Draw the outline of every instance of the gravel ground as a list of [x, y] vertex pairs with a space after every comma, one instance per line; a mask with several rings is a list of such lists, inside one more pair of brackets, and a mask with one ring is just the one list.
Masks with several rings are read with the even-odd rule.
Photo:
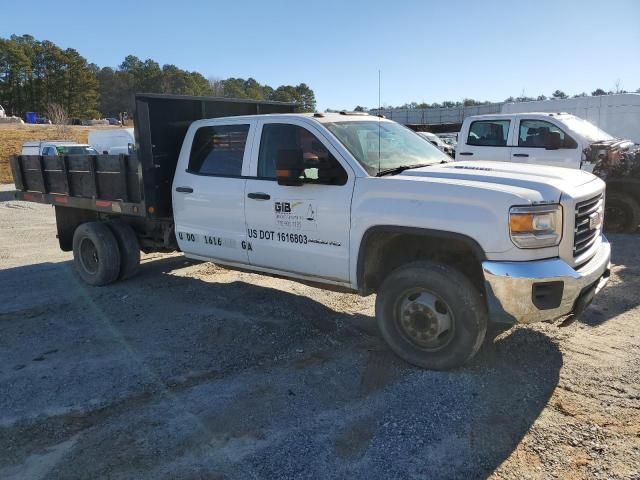
[[429, 372], [410, 367], [391, 354], [378, 336], [373, 319], [373, 298], [327, 292], [288, 281], [229, 271], [206, 263], [194, 264], [177, 255], [144, 255], [140, 274], [129, 281], [102, 288], [84, 286], [73, 273], [70, 254], [59, 251], [55, 237], [55, 221], [52, 207], [14, 201], [6, 186], [0, 194], [0, 478], [33, 479], [113, 478], [157, 479], [338, 478], [640, 478], [640, 236], [611, 236], [615, 266], [610, 284], [579, 321], [564, 325], [543, 324], [510, 330], [488, 345], [470, 366], [451, 372]]

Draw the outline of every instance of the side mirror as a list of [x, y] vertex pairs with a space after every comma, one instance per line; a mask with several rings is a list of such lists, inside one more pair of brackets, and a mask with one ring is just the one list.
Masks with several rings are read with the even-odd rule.
[[300, 178], [305, 168], [305, 163], [302, 149], [282, 149], [277, 151], [276, 164], [276, 175], [278, 184], [288, 186], [299, 186], [303, 185], [303, 179]]
[[550, 150], [555, 150], [560, 149], [562, 145], [560, 133], [556, 132], [549, 132], [545, 139], [545, 149]]

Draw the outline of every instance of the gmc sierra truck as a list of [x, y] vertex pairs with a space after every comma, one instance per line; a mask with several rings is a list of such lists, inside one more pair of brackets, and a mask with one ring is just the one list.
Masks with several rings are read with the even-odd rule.
[[605, 182], [590, 173], [577, 170], [499, 162], [455, 162], [409, 129], [383, 118], [353, 112], [296, 114], [291, 104], [146, 94], [136, 96], [136, 147], [129, 154], [49, 157], [19, 156], [11, 159], [18, 199], [54, 204], [61, 250], [72, 251], [79, 276], [90, 285], [105, 285], [135, 274], [141, 252], [180, 250], [186, 257], [365, 295], [376, 293], [376, 320], [383, 337], [394, 352], [412, 364], [431, 369], [449, 369], [466, 363], [480, 349], [488, 327], [557, 319], [568, 314], [579, 314], [609, 279], [610, 247], [602, 232]]

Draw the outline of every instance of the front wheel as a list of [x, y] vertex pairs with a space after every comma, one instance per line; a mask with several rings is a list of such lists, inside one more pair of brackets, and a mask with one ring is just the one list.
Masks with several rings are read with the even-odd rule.
[[419, 261], [399, 267], [386, 278], [379, 290], [376, 302], [376, 319], [383, 338], [394, 352], [409, 363], [426, 369], [445, 370], [461, 366], [473, 357], [482, 345], [487, 327], [487, 313], [480, 294], [468, 278], [456, 270], [446, 265], [428, 261]]

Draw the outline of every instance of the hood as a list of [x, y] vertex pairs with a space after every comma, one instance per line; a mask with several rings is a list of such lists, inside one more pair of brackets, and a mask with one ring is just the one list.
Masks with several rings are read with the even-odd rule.
[[449, 179], [455, 181], [465, 181], [491, 188], [492, 184], [499, 190], [509, 189], [509, 187], [521, 192], [528, 190], [537, 191], [545, 201], [557, 202], [563, 192], [574, 189], [597, 178], [592, 174], [579, 170], [549, 166], [535, 165], [505, 162], [483, 161], [464, 161], [460, 162], [452, 162], [415, 169], [406, 170], [396, 177], [421, 177], [443, 179]]

